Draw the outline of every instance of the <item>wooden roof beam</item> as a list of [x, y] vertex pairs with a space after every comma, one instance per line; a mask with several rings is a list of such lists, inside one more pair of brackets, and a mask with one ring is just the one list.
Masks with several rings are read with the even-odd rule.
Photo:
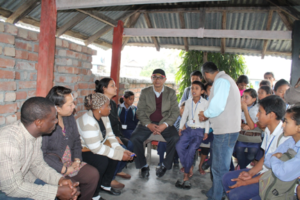
[[[275, 11], [271, 10], [270, 10], [268, 15], [266, 29], [267, 31], [271, 29], [272, 20], [273, 16], [273, 12]], [[262, 51], [261, 56], [262, 59], [264, 59], [265, 54], [267, 50], [268, 42], [268, 40], [264, 40]]]
[[287, 30], [292, 31], [292, 24], [288, 18], [288, 17], [284, 12], [278, 11], [277, 12], [277, 13], [281, 19], [282, 21], [285, 25], [287, 29]]
[[[131, 28], [134, 27], [138, 20], [141, 14], [142, 13], [136, 13], [130, 17], [127, 24], [125, 25]], [[122, 49], [126, 46], [130, 38], [131, 37], [125, 37], [127, 38], [123, 38]]]
[[77, 9], [77, 11], [85, 14], [88, 15], [93, 18], [100, 21], [113, 27], [116, 27], [118, 22], [118, 20], [115, 20], [103, 14], [98, 12], [95, 10], [87, 10]]
[[39, 0], [26, 0], [28, 1], [24, 1], [24, 3], [14, 12], [6, 19], [6, 22], [13, 24], [17, 23], [19, 20], [23, 18], [35, 8], [40, 4]]
[[[226, 30], [226, 25], [227, 13], [224, 11], [222, 14], [222, 29], [225, 30]], [[223, 54], [225, 53], [226, 43], [226, 38], [222, 38], [221, 41], [221, 53]]]
[[277, 0], [267, 0], [268, 2], [274, 6], [275, 6], [279, 9], [292, 17], [296, 20], [299, 20], [300, 18], [300, 14], [294, 7], [293, 9], [293, 5], [282, 5], [280, 1], [279, 3]]
[[[148, 13], [144, 13], [144, 17], [146, 22], [149, 29], [153, 28], [153, 27], [150, 20]], [[160, 46], [156, 37], [151, 37], [152, 40], [155, 45], [157, 51], [161, 50], [160, 49]]]
[[[185, 25], [184, 13], [180, 12], [182, 13], [179, 13], [180, 25], [181, 29], [185, 29], [186, 28]], [[185, 47], [185, 51], [189, 51], [189, 46], [187, 37], [183, 37], [184, 47]]]
[[65, 33], [67, 31], [71, 29], [81, 22], [82, 21], [87, 17], [87, 15], [82, 13], [78, 13], [78, 14], [62, 26], [61, 27], [57, 29], [56, 33], [56, 37], [58, 37]]
[[[83, 42], [87, 45], [88, 45], [92, 43], [97, 39], [109, 32], [113, 27], [111, 25], [107, 25], [98, 31], [93, 35], [88, 38], [88, 39]], [[120, 17], [115, 20], [117, 21], [121, 20], [123, 21], [130, 17], [132, 15], [138, 12], [142, 7], [137, 8], [135, 11], [128, 11], [122, 14]]]

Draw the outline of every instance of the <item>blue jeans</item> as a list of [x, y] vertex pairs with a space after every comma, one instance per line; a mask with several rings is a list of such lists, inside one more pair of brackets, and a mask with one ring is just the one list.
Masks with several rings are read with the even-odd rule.
[[[253, 147], [240, 147], [236, 147], [236, 154], [238, 162], [239, 166], [240, 164], [240, 169], [245, 169], [248, 165], [250, 162], [254, 160], [256, 155], [258, 151], [258, 148]], [[247, 148], [248, 150], [246, 153], [245, 150]]]
[[[26, 198], [22, 198], [10, 197], [6, 195], [6, 194], [0, 191], [0, 199], [3, 200], [32, 200], [34, 199]], [[39, 179], [36, 179], [36, 181], [34, 183], [38, 185], [44, 185], [47, 184], [43, 181]]]
[[221, 200], [223, 195], [224, 191], [221, 180], [222, 180], [223, 175], [227, 173], [229, 171], [230, 167], [231, 158], [235, 144], [237, 140], [239, 134], [237, 131], [236, 133], [224, 134], [217, 135], [217, 134], [214, 135], [214, 139], [212, 147], [212, 164], [211, 168], [213, 177], [213, 184], [209, 191], [207, 192], [206, 196], [207, 196], [209, 200]]
[[[127, 163], [127, 161], [119, 161], [117, 165], [115, 173], [112, 180], [114, 180], [117, 173], [119, 173], [123, 170]], [[133, 145], [131, 141], [129, 139], [128, 141], [127, 148], [125, 145], [121, 145], [123, 148], [132, 152], [133, 152]]]
[[[257, 200], [261, 200], [261, 198], [259, 196], [259, 183], [255, 183], [250, 185], [238, 187], [239, 188], [230, 189], [229, 186], [231, 186], [235, 184], [236, 182], [231, 181], [231, 179], [237, 178], [242, 171], [248, 171], [251, 169], [243, 169], [241, 170], [240, 170], [229, 172], [224, 175], [222, 179], [222, 183], [225, 191], [229, 191], [231, 192], [227, 193], [227, 198], [228, 196], [229, 200], [250, 200], [248, 199]], [[259, 175], [254, 175], [253, 178], [257, 176]]]
[[[162, 164], [164, 160], [164, 155], [166, 151], [167, 147], [167, 143], [165, 142], [159, 142], [157, 148], [157, 153], [159, 156], [159, 164]], [[174, 165], [176, 162], [178, 165], [179, 161], [178, 159], [179, 159], [177, 152], [176, 150], [173, 161]]]

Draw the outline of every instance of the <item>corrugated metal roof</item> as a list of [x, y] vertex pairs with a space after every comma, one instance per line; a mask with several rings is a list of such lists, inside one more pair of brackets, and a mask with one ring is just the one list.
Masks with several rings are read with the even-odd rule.
[[[265, 30], [267, 22], [268, 14], [267, 12], [249, 12], [245, 13], [235, 12], [233, 13], [227, 12], [226, 28], [232, 30]], [[176, 13], [149, 13], [149, 15], [153, 28], [161, 28], [180, 29], [180, 24], [179, 15]], [[86, 36], [91, 36], [107, 25], [106, 24], [88, 16], [71, 29]], [[226, 39], [226, 47], [230, 48], [234, 48], [254, 50], [261, 50], [263, 46], [264, 41], [255, 39]], [[210, 6], [217, 6], [220, 4], [224, 5], [224, 4], [241, 6], [266, 6], [269, 4], [264, 0], [231, 0], [227, 2], [202, 2], [201, 5]], [[97, 11], [113, 19], [116, 19], [133, 7], [131, 6], [117, 6], [111, 7], [96, 8]], [[214, 13], [206, 13], [204, 29], [221, 29], [222, 17], [222, 12], [216, 12]], [[213, 38], [188, 38], [189, 45], [196, 46], [217, 47], [221, 47], [221, 39]], [[282, 52], [291, 52], [291, 41], [283, 40], [270, 40], [268, 44], [267, 51]], [[195, 29], [199, 28], [199, 23], [200, 13], [184, 13], [185, 23], [186, 28], [191, 29]], [[60, 27], [76, 16], [78, 12], [74, 10], [67, 11], [58, 11], [57, 22], [57, 26]], [[13, 12], [25, 2], [22, 0], [0, 0], [0, 7]], [[159, 44], [164, 45], [184, 45], [182, 38], [172, 37], [159, 37], [158, 40]], [[271, 30], [283, 31], [287, 30], [284, 24], [278, 14], [274, 11], [273, 16]], [[135, 38], [130, 38], [129, 43], [138, 43], [153, 44], [151, 37], [133, 37]], [[198, 2], [187, 2], [183, 3], [165, 3], [159, 5], [180, 6], [199, 7]], [[28, 14], [28, 16], [38, 21], [40, 20], [41, 5], [39, 5]], [[148, 28], [143, 14], [141, 14], [134, 28]], [[112, 43], [113, 35], [112, 37], [113, 30], [111, 30], [100, 38], [108, 43]], [[299, 5], [299, 0], [291, 0], [289, 1]], [[300, 6], [295, 6], [294, 8], [300, 11]], [[148, 5], [152, 7], [156, 5]]]

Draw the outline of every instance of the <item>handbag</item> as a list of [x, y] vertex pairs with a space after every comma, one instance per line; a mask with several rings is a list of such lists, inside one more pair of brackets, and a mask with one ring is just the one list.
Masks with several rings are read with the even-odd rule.
[[261, 143], [262, 141], [262, 130], [260, 128], [256, 127], [255, 129], [251, 130], [241, 130], [239, 134], [238, 141], [242, 142], [253, 143]]

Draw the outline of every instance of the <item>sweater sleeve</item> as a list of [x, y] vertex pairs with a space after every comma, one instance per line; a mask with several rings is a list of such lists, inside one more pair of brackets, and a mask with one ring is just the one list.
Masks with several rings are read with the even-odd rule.
[[71, 115], [70, 118], [70, 125], [72, 126], [73, 130], [72, 136], [74, 137], [74, 140], [72, 148], [72, 157], [74, 161], [74, 158], [79, 158], [82, 162], [82, 150], [80, 137], [77, 126], [75, 119], [73, 115]]

